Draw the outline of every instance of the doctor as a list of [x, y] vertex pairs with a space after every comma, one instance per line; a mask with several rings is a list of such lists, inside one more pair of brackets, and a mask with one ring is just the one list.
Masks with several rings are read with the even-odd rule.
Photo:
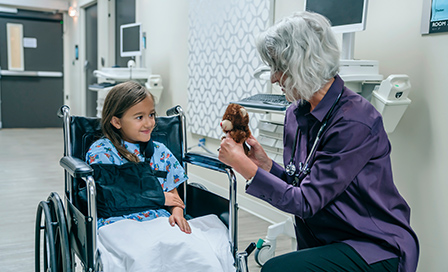
[[262, 271], [416, 271], [419, 252], [418, 240], [410, 225], [410, 209], [394, 184], [390, 158], [391, 146], [383, 126], [382, 117], [367, 100], [344, 86], [344, 82], [338, 75], [340, 53], [337, 42], [325, 17], [310, 12], [301, 12], [282, 20], [263, 33], [257, 43], [258, 50], [264, 62], [271, 66], [271, 82], [280, 84], [288, 100], [294, 102], [286, 111], [284, 130], [284, 167], [272, 161], [253, 136], [246, 141], [252, 148], [248, 157], [244, 153], [242, 144], [237, 144], [229, 137], [222, 140], [218, 159], [237, 170], [247, 180], [246, 192], [267, 202], [281, 210], [294, 215], [298, 250], [290, 253], [272, 258], [263, 266]]

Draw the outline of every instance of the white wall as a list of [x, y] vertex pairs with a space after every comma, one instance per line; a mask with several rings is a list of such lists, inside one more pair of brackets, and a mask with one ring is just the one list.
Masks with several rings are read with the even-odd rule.
[[164, 89], [156, 109], [159, 115], [165, 115], [166, 109], [179, 104], [183, 109], [187, 110], [188, 54], [188, 15], [189, 1], [167, 0], [162, 1], [152, 0], [136, 0], [136, 21], [143, 23], [143, 31], [146, 31], [147, 35], [146, 65], [151, 67], [152, 73], [161, 75]]
[[[448, 190], [447, 179], [445, 173], [447, 162], [445, 156], [448, 152], [448, 135], [447, 117], [448, 113], [446, 89], [448, 54], [448, 33], [434, 34], [426, 36], [420, 35], [422, 0], [377, 0], [369, 2], [367, 30], [356, 34], [354, 58], [378, 60], [380, 65], [380, 73], [386, 77], [391, 74], [403, 73], [410, 76], [412, 87], [409, 97], [412, 101], [396, 129], [390, 136], [392, 147], [392, 160], [395, 180], [398, 188], [411, 207], [411, 224], [419, 237], [421, 248], [421, 254], [418, 271], [448, 271], [448, 264], [445, 259], [448, 248], [448, 218], [446, 210], [448, 206], [448, 199], [445, 195]], [[187, 110], [188, 60], [188, 16], [189, 2], [184, 0], [137, 0], [137, 19], [143, 23], [148, 39], [148, 48], [146, 54], [146, 63], [150, 63], [153, 73], [162, 75], [165, 89], [157, 109], [161, 116], [167, 108], [179, 104]], [[82, 65], [78, 62], [72, 62], [74, 44], [80, 44], [80, 53], [83, 50], [78, 21], [66, 19], [65, 48], [66, 83], [65, 88], [70, 94], [72, 109], [82, 108], [81, 101], [74, 99], [83, 91], [79, 81]], [[271, 214], [271, 221], [283, 220], [281, 214], [270, 213], [273, 209], [244, 194], [243, 185], [238, 188], [240, 194], [238, 198], [241, 206], [245, 206], [262, 215]], [[275, 0], [275, 15], [276, 19], [289, 15], [294, 11], [303, 9], [303, 0]], [[197, 170], [191, 166], [190, 171], [192, 179], [215, 179], [216, 174]], [[227, 181], [224, 177], [209, 185], [225, 193], [227, 189]], [[220, 143], [216, 140], [207, 139], [207, 146], [214, 151]], [[196, 144], [200, 136], [190, 135], [189, 146]], [[26, 4], [31, 1], [19, 1]], [[241, 177], [239, 182], [244, 183]]]
[[392, 158], [395, 181], [400, 191], [411, 206], [411, 224], [419, 237], [421, 246], [421, 256], [418, 271], [448, 271], [448, 264], [445, 259], [448, 251], [447, 216], [448, 199], [446, 195], [448, 187], [445, 171], [447, 164], [446, 154], [448, 150], [447, 102], [446, 87], [448, 55], [448, 33], [434, 34], [424, 36], [420, 35], [422, 1], [414, 1], [398, 0], [394, 1], [377, 0], [369, 2], [369, 14], [366, 31], [356, 34], [355, 58], [379, 60], [381, 73], [386, 76], [395, 73], [403, 73], [409, 75], [413, 87], [409, 96], [412, 102], [395, 130], [390, 136], [392, 147]]

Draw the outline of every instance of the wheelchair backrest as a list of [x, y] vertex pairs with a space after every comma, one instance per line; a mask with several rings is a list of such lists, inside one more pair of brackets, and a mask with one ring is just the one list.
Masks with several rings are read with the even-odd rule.
[[[70, 121], [70, 133], [71, 139], [70, 148], [73, 156], [85, 161], [85, 156], [92, 143], [103, 136], [101, 128], [100, 118], [93, 117], [71, 116]], [[169, 149], [181, 164], [183, 163], [183, 138], [181, 117], [177, 115], [164, 117], [156, 117], [156, 125], [151, 135], [151, 139], [155, 141], [160, 142], [167, 146]]]
[[71, 151], [73, 156], [85, 161], [85, 156], [91, 144], [98, 139], [102, 137], [100, 118], [93, 117], [71, 116], [70, 121], [70, 138], [71, 142], [69, 148]]

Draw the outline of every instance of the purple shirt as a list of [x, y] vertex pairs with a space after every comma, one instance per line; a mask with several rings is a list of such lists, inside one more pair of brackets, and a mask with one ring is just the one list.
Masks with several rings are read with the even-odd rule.
[[[410, 209], [393, 182], [390, 158], [391, 146], [383, 126], [382, 117], [367, 100], [345, 87], [342, 79], [337, 75], [334, 82], [322, 100], [310, 114], [310, 103], [290, 105], [286, 113], [284, 131], [284, 164], [289, 165], [293, 146], [297, 145], [293, 163], [298, 168], [299, 162], [304, 162], [325, 116], [343, 89], [342, 95], [334, 110], [320, 139], [316, 153], [311, 159], [311, 171], [297, 187], [291, 185], [294, 178], [287, 175], [284, 168], [274, 162], [271, 171], [267, 172], [259, 168], [246, 192], [267, 202], [281, 210], [296, 215], [296, 222], [304, 220], [312, 233], [300, 232], [296, 231], [306, 240], [317, 239], [321, 245], [337, 242], [343, 242], [353, 247], [369, 264], [386, 259], [400, 257], [399, 271], [416, 271], [419, 252], [418, 240], [410, 225]], [[294, 140], [299, 126], [299, 139]]]

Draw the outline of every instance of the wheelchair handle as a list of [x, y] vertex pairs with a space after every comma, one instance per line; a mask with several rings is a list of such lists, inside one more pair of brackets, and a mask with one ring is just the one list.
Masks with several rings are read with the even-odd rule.
[[180, 105], [176, 105], [178, 106], [175, 106], [171, 108], [166, 111], [166, 115], [169, 116], [181, 114], [183, 111], [182, 107]]
[[65, 105], [64, 105], [57, 111], [57, 115], [59, 118], [63, 118], [64, 116], [64, 112], [65, 112], [69, 113], [70, 109], [69, 106]]

